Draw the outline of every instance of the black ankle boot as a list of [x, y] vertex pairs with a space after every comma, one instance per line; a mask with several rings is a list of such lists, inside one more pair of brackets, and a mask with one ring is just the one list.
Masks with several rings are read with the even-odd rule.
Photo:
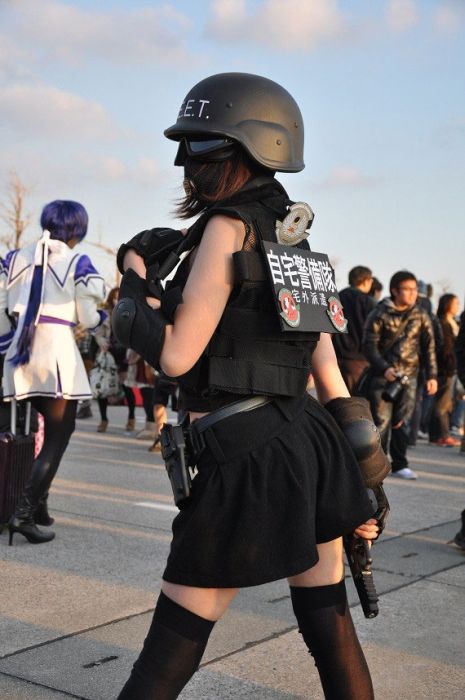
[[462, 549], [465, 550], [465, 510], [461, 513], [462, 527], [460, 531], [455, 535], [454, 540], [455, 544]]
[[32, 544], [39, 544], [48, 542], [54, 539], [56, 533], [50, 532], [46, 533], [41, 531], [35, 524], [34, 515], [37, 505], [32, 502], [28, 496], [24, 494], [14, 514], [8, 523], [9, 535], [9, 544], [11, 547], [13, 540], [13, 535], [17, 532], [21, 534]]
[[54, 518], [49, 515], [47, 502], [48, 498], [48, 492], [40, 498], [39, 503], [34, 515], [34, 520], [37, 525], [47, 526], [51, 526], [54, 522]]

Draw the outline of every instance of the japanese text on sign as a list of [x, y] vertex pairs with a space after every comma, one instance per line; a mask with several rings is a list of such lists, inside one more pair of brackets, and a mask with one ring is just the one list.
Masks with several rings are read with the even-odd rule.
[[325, 291], [331, 293], [337, 291], [332, 268], [327, 261], [318, 260], [312, 257], [297, 254], [289, 255], [286, 251], [278, 254], [271, 249], [266, 253], [274, 285], [281, 285], [290, 287], [293, 291], [293, 296], [297, 302], [303, 301], [305, 303], [326, 305]]

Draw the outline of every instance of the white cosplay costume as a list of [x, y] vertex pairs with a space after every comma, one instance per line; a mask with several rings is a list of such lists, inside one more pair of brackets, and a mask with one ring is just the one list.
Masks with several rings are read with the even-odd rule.
[[[66, 399], [82, 399], [91, 398], [91, 392], [84, 365], [74, 339], [73, 327], [78, 323], [91, 330], [97, 330], [107, 314], [97, 309], [97, 305], [103, 301], [105, 294], [104, 281], [92, 264], [88, 256], [78, 253], [59, 240], [50, 239], [49, 231], [45, 231], [39, 241], [9, 254], [0, 264], [0, 353], [6, 353], [4, 364], [3, 391], [5, 400], [20, 399], [35, 396], [62, 397]], [[41, 296], [35, 300], [38, 307], [32, 322], [35, 326], [27, 362], [15, 365], [11, 360], [15, 357], [27, 314], [34, 293]], [[36, 266], [42, 266], [42, 280], [39, 289], [31, 293]]]

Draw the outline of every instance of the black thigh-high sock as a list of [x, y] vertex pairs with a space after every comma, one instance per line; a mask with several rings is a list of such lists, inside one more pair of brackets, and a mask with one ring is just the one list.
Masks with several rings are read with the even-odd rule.
[[157, 604], [151, 625], [142, 650], [134, 665], [130, 676], [117, 700], [174, 700], [198, 668], [212, 629], [215, 623], [205, 619], [187, 610], [170, 599], [161, 592]]
[[290, 587], [292, 605], [301, 633], [318, 669], [326, 700], [373, 700], [374, 696], [370, 673], [354, 627], [347, 602], [345, 582], [341, 580], [339, 584], [315, 587]]

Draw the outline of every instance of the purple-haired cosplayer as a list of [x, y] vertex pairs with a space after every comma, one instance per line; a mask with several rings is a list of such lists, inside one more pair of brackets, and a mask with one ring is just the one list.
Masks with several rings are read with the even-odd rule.
[[103, 313], [96, 308], [104, 300], [104, 281], [88, 257], [75, 251], [75, 246], [87, 235], [88, 213], [80, 203], [67, 200], [56, 200], [45, 205], [40, 219], [43, 231], [39, 240], [9, 253], [0, 265], [0, 351], [4, 355], [3, 391], [5, 400], [29, 400], [44, 417], [44, 441], [42, 449], [34, 462], [32, 471], [14, 515], [9, 522], [9, 544], [17, 531], [35, 544], [51, 541], [55, 533], [41, 531], [36, 525], [52, 525], [47, 509], [48, 492], [74, 428], [78, 400], [90, 398], [91, 392], [85, 369], [74, 338], [74, 326], [78, 323], [89, 329], [96, 329], [103, 321]]

